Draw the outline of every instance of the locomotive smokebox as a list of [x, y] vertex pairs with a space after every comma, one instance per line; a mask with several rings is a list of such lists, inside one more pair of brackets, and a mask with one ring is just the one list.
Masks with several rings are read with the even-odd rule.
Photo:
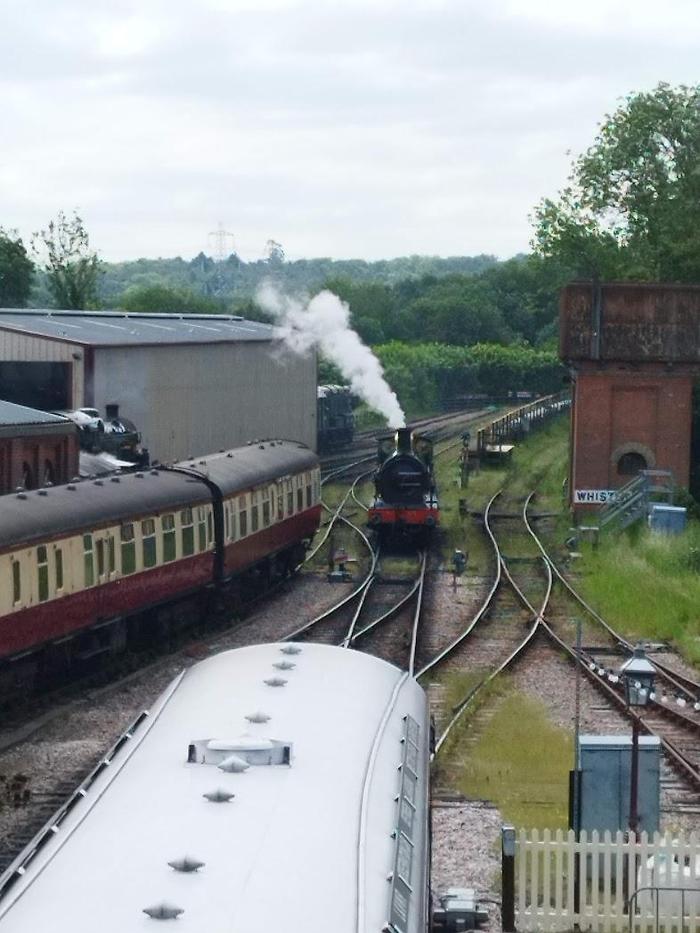
[[405, 427], [397, 429], [396, 434], [396, 449], [398, 453], [405, 454], [409, 454], [412, 452], [411, 437], [411, 428]]

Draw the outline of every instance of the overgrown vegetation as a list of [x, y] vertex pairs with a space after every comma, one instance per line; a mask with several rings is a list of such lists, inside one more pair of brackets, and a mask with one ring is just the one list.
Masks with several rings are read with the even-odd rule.
[[578, 587], [600, 613], [629, 637], [669, 641], [689, 660], [700, 664], [700, 521], [691, 521], [685, 533], [675, 536], [654, 533], [641, 526], [619, 535], [603, 535], [596, 550], [589, 544], [584, 546]]
[[568, 828], [568, 773], [573, 763], [573, 737], [569, 732], [552, 724], [544, 706], [530, 697], [505, 687], [505, 695], [496, 702], [496, 708], [465, 756], [458, 788], [469, 797], [490, 800], [497, 806], [505, 820], [523, 828]]

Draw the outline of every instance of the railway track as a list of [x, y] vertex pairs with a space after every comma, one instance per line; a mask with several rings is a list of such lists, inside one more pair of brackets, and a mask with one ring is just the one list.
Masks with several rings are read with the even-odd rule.
[[[374, 461], [376, 456], [376, 441], [379, 436], [387, 433], [387, 428], [358, 433], [352, 445], [345, 449], [326, 454], [321, 457], [322, 476], [327, 479], [355, 463], [363, 463]], [[494, 415], [494, 408], [490, 407], [477, 410], [456, 412], [417, 420], [411, 423], [411, 429], [424, 431], [435, 443], [453, 436], [463, 428], [471, 427]]]
[[[436, 743], [436, 754], [440, 753], [458, 723], [488, 685], [520, 663], [534, 662], [536, 657], [554, 651], [574, 665], [616, 714], [630, 721], [637, 717], [641, 731], [659, 737], [665, 756], [664, 782], [679, 809], [697, 810], [700, 784], [700, 685], [693, 678], [653, 659], [658, 672], [656, 696], [640, 716], [625, 703], [622, 681], [615, 671], [624, 657], [631, 655], [634, 646], [590, 606], [576, 590], [549, 554], [532, 526], [533, 519], [529, 510], [534, 494], [527, 496], [521, 511], [521, 532], [530, 542], [529, 554], [507, 558], [493, 528], [494, 521], [513, 522], [512, 513], [507, 511], [494, 520], [494, 504], [501, 494], [497, 493], [484, 510], [484, 527], [491, 543], [495, 568], [493, 584], [474, 617], [465, 624], [461, 641], [469, 640], [470, 651], [479, 658], [479, 637], [489, 644], [492, 658], [483, 657], [490, 668], [453, 707]], [[574, 642], [575, 625], [570, 618], [571, 602], [587, 616], [586, 639], [605, 643], [578, 651]], [[518, 620], [511, 603], [502, 603], [503, 588], [508, 588], [526, 615]], [[552, 597], [555, 581], [570, 601], [553, 608]], [[509, 528], [508, 549], [514, 550], [513, 531]], [[539, 556], [536, 562], [531, 559], [533, 543]], [[539, 603], [534, 593], [538, 586], [541, 594]], [[615, 658], [615, 668], [610, 666], [610, 658]], [[489, 637], [488, 624], [495, 636]], [[539, 579], [533, 579], [533, 568]], [[417, 676], [429, 671], [429, 666]]]

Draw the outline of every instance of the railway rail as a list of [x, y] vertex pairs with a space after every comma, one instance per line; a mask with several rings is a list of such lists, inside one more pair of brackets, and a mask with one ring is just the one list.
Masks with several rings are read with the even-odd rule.
[[[637, 719], [641, 730], [659, 738], [667, 759], [676, 772], [697, 792], [700, 788], [700, 685], [692, 678], [655, 661], [658, 673], [657, 696], [641, 715], [629, 708], [625, 701], [620, 677], [601, 663], [600, 656], [590, 649], [577, 651], [561, 621], [562, 614], [551, 609], [551, 598], [555, 580], [562, 584], [565, 593], [586, 611], [608, 638], [607, 653], [630, 655], [634, 646], [618, 632], [583, 599], [551, 557], [533, 528], [528, 510], [534, 497], [532, 492], [524, 502], [521, 515], [523, 528], [539, 550], [544, 589], [541, 604], [537, 609], [516, 579], [493, 530], [493, 507], [501, 492], [489, 501], [484, 512], [484, 526], [492, 546], [495, 565], [494, 582], [475, 616], [468, 621], [460, 638], [455, 640], [455, 645], [474, 635], [485, 616], [496, 612], [495, 599], [505, 582], [529, 616], [529, 627], [524, 637], [452, 708], [450, 718], [436, 742], [436, 755], [440, 752], [459, 721], [485, 687], [524, 658], [540, 638], [561, 651], [620, 714], [629, 720]], [[670, 703], [663, 697], [673, 690], [679, 703]], [[419, 677], [431, 669], [429, 665], [418, 673]]]

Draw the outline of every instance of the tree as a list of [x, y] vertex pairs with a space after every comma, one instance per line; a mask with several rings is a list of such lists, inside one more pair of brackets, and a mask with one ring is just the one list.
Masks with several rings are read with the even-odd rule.
[[556, 258], [570, 267], [575, 274], [625, 277], [647, 280], [700, 281], [700, 86], [674, 88], [662, 82], [653, 91], [630, 95], [615, 112], [605, 118], [591, 147], [574, 162], [569, 182], [556, 201], [544, 199], [535, 210], [533, 246], [542, 257]]
[[34, 265], [28, 255], [22, 240], [15, 231], [6, 231], [0, 227], [0, 307], [25, 307], [30, 294], [34, 273]]
[[216, 299], [197, 294], [186, 288], [174, 288], [159, 284], [154, 284], [129, 288], [121, 297], [119, 304], [123, 309], [131, 312], [150, 313], [166, 313], [189, 314], [195, 313], [210, 314], [224, 313], [224, 303]]
[[70, 309], [83, 309], [97, 306], [97, 282], [102, 271], [100, 261], [96, 253], [90, 250], [88, 233], [80, 216], [75, 211], [72, 218], [68, 218], [61, 210], [55, 221], [51, 221], [46, 229], [33, 235], [33, 250], [42, 263], [46, 274], [48, 287], [57, 308]]

